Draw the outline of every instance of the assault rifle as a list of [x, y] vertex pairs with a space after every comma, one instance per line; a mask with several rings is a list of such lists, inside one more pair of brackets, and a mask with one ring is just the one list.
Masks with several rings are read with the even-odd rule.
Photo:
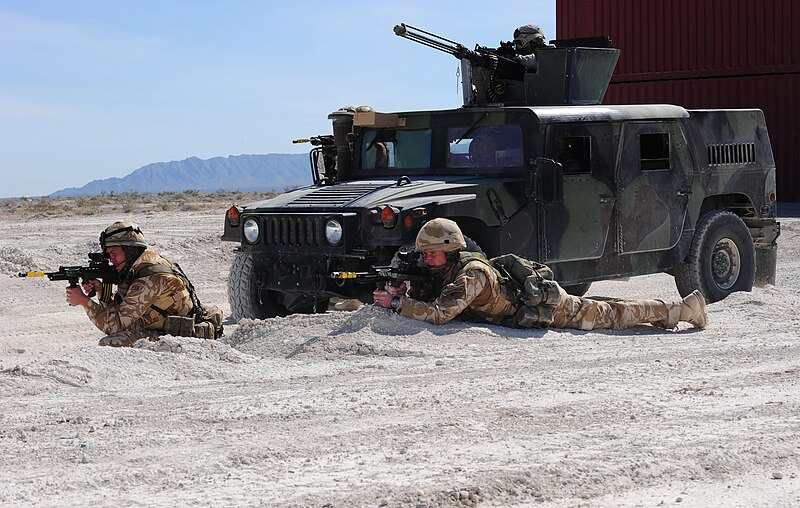
[[411, 288], [409, 296], [415, 299], [423, 301], [431, 301], [437, 297], [441, 290], [441, 284], [437, 277], [433, 275], [428, 267], [421, 263], [418, 253], [411, 251], [398, 251], [395, 262], [391, 265], [371, 267], [368, 271], [360, 272], [335, 271], [330, 274], [330, 278], [342, 280], [370, 281], [376, 283], [379, 289], [384, 289], [387, 283], [395, 287], [399, 287], [405, 282], [410, 282]]
[[[18, 277], [38, 277], [47, 276], [50, 281], [69, 281], [69, 287], [77, 287], [78, 281], [85, 282], [92, 279], [99, 279], [102, 283], [101, 293], [99, 299], [103, 302], [108, 302], [111, 300], [113, 289], [112, 285], [118, 282], [118, 272], [110, 263], [107, 254], [100, 252], [88, 253], [89, 261], [89, 266], [63, 266], [59, 267], [58, 271], [53, 272], [31, 271], [18, 273]], [[96, 292], [92, 289], [88, 296], [91, 297], [95, 296]]]

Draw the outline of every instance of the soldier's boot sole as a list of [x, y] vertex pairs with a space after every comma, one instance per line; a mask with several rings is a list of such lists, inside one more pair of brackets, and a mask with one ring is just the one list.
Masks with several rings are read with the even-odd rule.
[[695, 290], [681, 301], [680, 315], [679, 320], [688, 322], [697, 328], [704, 329], [707, 325], [708, 320], [705, 308], [706, 304], [705, 300], [702, 294], [699, 290]]

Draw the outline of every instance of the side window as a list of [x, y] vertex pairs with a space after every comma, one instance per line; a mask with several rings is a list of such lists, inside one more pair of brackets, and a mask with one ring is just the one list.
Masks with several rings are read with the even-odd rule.
[[591, 169], [591, 137], [587, 136], [563, 136], [557, 138], [555, 160], [562, 165], [564, 174], [583, 174], [590, 173]]
[[670, 142], [668, 133], [651, 133], [645, 134], [643, 133], [639, 135], [641, 168], [643, 171], [648, 170], [670, 170]]

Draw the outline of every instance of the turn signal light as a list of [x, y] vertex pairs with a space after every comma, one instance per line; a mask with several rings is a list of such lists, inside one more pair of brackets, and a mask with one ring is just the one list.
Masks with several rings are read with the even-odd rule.
[[229, 208], [226, 214], [227, 218], [229, 224], [234, 227], [239, 225], [240, 217], [240, 209], [235, 205]]
[[395, 225], [399, 214], [399, 210], [387, 205], [382, 208], [380, 214], [381, 219], [382, 223], [385, 228], [393, 228]]

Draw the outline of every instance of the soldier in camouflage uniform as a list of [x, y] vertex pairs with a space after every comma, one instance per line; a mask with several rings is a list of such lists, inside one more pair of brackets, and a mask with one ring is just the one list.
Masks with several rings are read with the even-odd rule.
[[[94, 288], [100, 295], [101, 282], [97, 280], [86, 281], [82, 287], [67, 288], [67, 302], [74, 306], [83, 306], [91, 321], [107, 335], [100, 340], [99, 345], [116, 346], [131, 346], [140, 339], [154, 340], [165, 333], [164, 328], [167, 316], [188, 316], [193, 307], [191, 296], [183, 280], [172, 273], [152, 273], [155, 265], [171, 268], [172, 264], [147, 246], [139, 226], [130, 221], [113, 222], [100, 236], [100, 244], [120, 276], [117, 291], [110, 303], [96, 302], [83, 292]], [[137, 276], [144, 269], [149, 269], [150, 275]]]
[[706, 327], [705, 299], [698, 290], [682, 300], [670, 303], [659, 300], [615, 301], [600, 301], [569, 295], [552, 280], [553, 296], [545, 299], [543, 305], [532, 308], [526, 306], [507, 293], [506, 285], [500, 283], [501, 275], [482, 255], [474, 253], [466, 257], [461, 253], [466, 247], [465, 238], [455, 222], [447, 219], [437, 218], [425, 224], [416, 237], [416, 250], [423, 254], [425, 263], [444, 283], [441, 293], [433, 302], [424, 302], [407, 297], [403, 287], [389, 291], [378, 290], [373, 293], [375, 303], [381, 307], [392, 308], [401, 315], [435, 324], [443, 324], [461, 315], [465, 318], [495, 324], [538, 327], [545, 326], [590, 330], [599, 328], [622, 329], [648, 324], [667, 329], [674, 329], [680, 321], [686, 321], [698, 328]]

